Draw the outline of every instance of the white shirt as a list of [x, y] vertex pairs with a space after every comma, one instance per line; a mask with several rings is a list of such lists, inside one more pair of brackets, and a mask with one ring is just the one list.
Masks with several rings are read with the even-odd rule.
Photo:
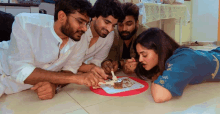
[[[54, 17], [49, 15], [34, 13], [21, 13], [15, 17], [15, 20], [12, 27], [12, 31], [10, 43], [7, 50], [1, 51], [1, 56], [6, 56], [6, 60], [1, 60], [2, 71], [7, 75], [11, 75], [9, 77], [15, 80], [17, 83], [24, 84], [24, 80], [33, 72], [35, 68], [39, 68], [52, 71], [56, 71], [67, 70], [77, 74], [78, 68], [82, 65], [83, 59], [87, 46], [82, 45], [86, 43], [86, 40], [81, 39], [81, 40], [77, 42], [70, 39], [64, 47], [60, 50], [59, 46], [63, 43], [59, 36], [55, 33], [54, 28]], [[8, 46], [3, 46], [2, 47], [0, 43], [0, 49]], [[14, 90], [15, 92], [20, 90]]]
[[86, 56], [84, 58], [84, 62], [88, 64], [92, 63], [96, 65], [97, 66], [101, 66], [101, 62], [108, 56], [110, 49], [113, 43], [114, 37], [114, 31], [110, 32], [105, 38], [99, 37], [96, 43], [94, 44], [89, 48], [89, 46], [90, 42], [93, 37], [90, 26], [87, 31], [81, 36], [81, 39], [87, 39], [87, 45], [88, 47], [86, 51]]

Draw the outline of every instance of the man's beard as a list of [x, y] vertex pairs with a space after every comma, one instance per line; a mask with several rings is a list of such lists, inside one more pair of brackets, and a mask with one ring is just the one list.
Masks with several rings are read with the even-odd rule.
[[[85, 33], [85, 32], [81, 30], [82, 31], [77, 30], [75, 33], [72, 27], [71, 27], [68, 19], [67, 18], [67, 23], [65, 25], [61, 26], [61, 31], [62, 33], [70, 38], [75, 41], [79, 41], [80, 40], [83, 33]], [[76, 34], [79, 33], [79, 34], [77, 37]]]
[[[137, 32], [137, 27], [135, 27], [135, 28], [132, 32], [126, 31], [119, 32], [119, 34], [122, 40], [127, 40], [131, 39], [133, 35]], [[122, 35], [125, 33], [129, 34], [125, 36]]]
[[[102, 28], [99, 30], [97, 26], [96, 21], [94, 23], [94, 29], [99, 36], [103, 38], [107, 38], [106, 37], [109, 33], [109, 31], [104, 28]], [[103, 34], [102, 35], [101, 30], [103, 30], [107, 32], [107, 34]]]

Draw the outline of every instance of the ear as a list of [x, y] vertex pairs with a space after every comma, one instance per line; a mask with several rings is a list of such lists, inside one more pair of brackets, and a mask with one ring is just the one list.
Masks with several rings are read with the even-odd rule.
[[67, 19], [67, 17], [65, 13], [64, 13], [62, 10], [58, 12], [58, 21], [62, 23], [65, 23]]

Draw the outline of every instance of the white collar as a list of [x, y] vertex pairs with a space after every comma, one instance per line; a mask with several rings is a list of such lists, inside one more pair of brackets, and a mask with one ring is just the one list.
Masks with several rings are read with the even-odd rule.
[[54, 20], [52, 20], [50, 25], [50, 29], [53, 35], [58, 42], [56, 42], [60, 45], [59, 46], [62, 44], [62, 40], [56, 33], [54, 29]]

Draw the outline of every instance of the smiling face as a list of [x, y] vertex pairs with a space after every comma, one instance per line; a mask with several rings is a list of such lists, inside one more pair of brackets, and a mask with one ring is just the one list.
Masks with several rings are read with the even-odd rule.
[[93, 19], [94, 23], [94, 28], [96, 32], [100, 37], [104, 38], [112, 31], [113, 31], [114, 28], [117, 23], [118, 19], [116, 19], [112, 16], [111, 15], [107, 17], [106, 18], [101, 16], [100, 15], [97, 19], [96, 17]]
[[78, 41], [80, 40], [83, 33], [85, 33], [86, 29], [87, 31], [87, 27], [86, 25], [89, 21], [89, 17], [87, 15], [83, 15], [76, 11], [74, 14], [71, 14], [67, 16], [65, 24], [61, 26], [61, 32], [66, 36], [74, 40], [74, 41]]
[[156, 66], [157, 64], [158, 66], [158, 56], [157, 52], [156, 54], [154, 50], [150, 49], [148, 49], [144, 47], [138, 43], [136, 46], [137, 53], [139, 54], [139, 62], [141, 62], [143, 66], [144, 69], [145, 67], [145, 70], [150, 70]]
[[124, 40], [128, 40], [137, 32], [138, 24], [138, 20], [136, 23], [134, 17], [132, 16], [126, 16], [123, 22], [119, 22], [118, 25], [118, 30], [120, 37]]

